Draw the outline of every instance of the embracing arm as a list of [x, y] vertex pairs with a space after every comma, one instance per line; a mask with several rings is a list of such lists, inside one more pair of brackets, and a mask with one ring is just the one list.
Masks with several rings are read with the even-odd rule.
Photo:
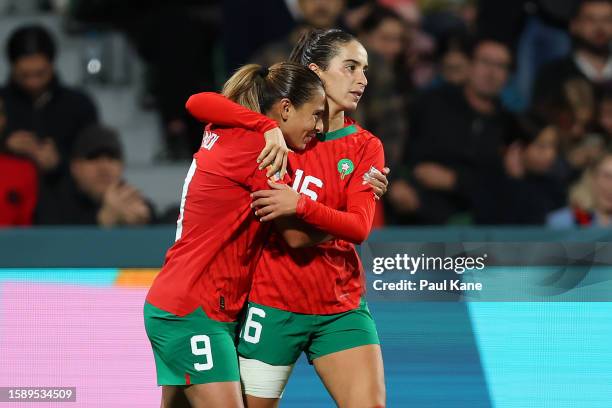
[[257, 159], [260, 169], [268, 167], [267, 176], [271, 176], [278, 171], [282, 179], [286, 171], [288, 149], [282, 133], [276, 122], [262, 114], [250, 110], [230, 100], [224, 96], [213, 92], [203, 92], [191, 96], [186, 103], [186, 108], [194, 118], [202, 122], [208, 122], [215, 125], [240, 128], [255, 131], [264, 134], [265, 146]]
[[333, 239], [334, 237], [309, 225], [302, 221], [293, 217], [278, 218], [274, 221], [276, 230], [284, 239], [291, 248], [302, 248], [315, 246]]
[[370, 231], [374, 216], [375, 208], [375, 196], [370, 188], [350, 195], [347, 200], [347, 211], [342, 211], [333, 209], [296, 192], [288, 186], [269, 182], [272, 189], [256, 191], [253, 195], [254, 200], [253, 207], [257, 209], [255, 214], [262, 221], [275, 221], [275, 226], [291, 247], [295, 248], [311, 246], [336, 238], [359, 244], [366, 239]]
[[335, 210], [325, 205], [312, 200], [302, 194], [298, 201], [296, 212], [297, 217], [308, 224], [333, 236], [356, 244], [363, 242], [368, 237], [373, 222], [375, 210], [375, 200], [372, 192], [361, 192], [355, 194], [348, 199], [346, 211]]
[[269, 182], [271, 189], [257, 191], [252, 194], [253, 200], [252, 207], [256, 208], [255, 214], [262, 221], [270, 221], [295, 216], [319, 234], [315, 236], [307, 230], [302, 232], [311, 240], [303, 239], [304, 246], [316, 245], [322, 234], [328, 234], [336, 238], [359, 244], [365, 240], [369, 234], [374, 218], [376, 203], [376, 199], [386, 192], [387, 182], [386, 175], [389, 169], [384, 169], [382, 173], [370, 171], [372, 167], [381, 168], [384, 163], [384, 155], [382, 145], [378, 139], [373, 140], [364, 148], [365, 152], [347, 188], [346, 211], [336, 210], [298, 193], [286, 185]]
[[186, 108], [193, 117], [202, 122], [208, 122], [216, 125], [242, 128], [263, 133], [274, 128], [278, 127], [276, 122], [262, 114], [250, 110], [241, 105], [234, 102], [222, 95], [212, 92], [203, 92], [191, 96], [186, 103]]

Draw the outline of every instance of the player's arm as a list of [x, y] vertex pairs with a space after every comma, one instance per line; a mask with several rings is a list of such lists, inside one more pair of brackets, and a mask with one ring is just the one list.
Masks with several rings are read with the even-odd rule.
[[364, 241], [368, 236], [373, 220], [375, 208], [375, 197], [372, 191], [358, 193], [351, 196], [347, 199], [347, 211], [336, 210], [315, 201], [304, 195], [299, 194], [288, 187], [271, 183], [272, 190], [264, 190], [254, 193], [254, 200], [253, 205], [257, 208], [256, 215], [261, 221], [270, 221], [285, 217], [295, 216], [309, 225], [322, 231], [334, 237], [358, 244]]
[[355, 175], [348, 187], [347, 207], [346, 211], [335, 210], [325, 205], [312, 200], [306, 196], [298, 194], [287, 186], [271, 183], [272, 190], [259, 191], [253, 194], [254, 201], [253, 206], [257, 208], [256, 215], [263, 221], [268, 221], [283, 217], [294, 215], [311, 226], [335, 237], [359, 244], [365, 240], [369, 234], [374, 218], [376, 196], [373, 192], [371, 184], [362, 181], [362, 177], [370, 167], [382, 168], [384, 161], [384, 155], [382, 145], [378, 139], [373, 139], [372, 146], [367, 146], [364, 156], [358, 165]]
[[[283, 217], [274, 219], [275, 226], [276, 230], [280, 233], [291, 248], [301, 248], [315, 246], [336, 238], [330, 233], [320, 230], [302, 220], [295, 217]], [[386, 176], [389, 172], [389, 168], [384, 168], [381, 173], [374, 173], [367, 181], [374, 193], [376, 200], [383, 196], [387, 191], [388, 183]], [[290, 194], [296, 196], [297, 201], [294, 205], [297, 211], [300, 198], [294, 190], [290, 189]], [[359, 235], [361, 231], [358, 231], [355, 236]], [[290, 209], [289, 212], [295, 214]], [[300, 197], [306, 200], [306, 197]], [[270, 185], [274, 188], [274, 184]], [[345, 220], [339, 221], [344, 222]]]
[[212, 92], [203, 92], [191, 96], [186, 103], [186, 108], [192, 116], [201, 122], [206, 122], [221, 126], [241, 128], [258, 132], [263, 133], [274, 128], [278, 127], [276, 122], [262, 114], [250, 110], [232, 101], [220, 94]]
[[279, 170], [284, 177], [286, 169], [288, 149], [283, 135], [277, 123], [264, 115], [250, 110], [230, 100], [224, 96], [213, 92], [203, 92], [191, 96], [186, 103], [186, 108], [193, 117], [202, 122], [206, 122], [221, 126], [240, 128], [257, 132], [264, 134], [266, 144], [257, 159], [261, 169], [271, 166], [267, 171], [269, 177]]
[[294, 217], [285, 217], [283, 218], [278, 218], [274, 220], [276, 230], [284, 239], [291, 248], [302, 248], [315, 246], [333, 239], [334, 237], [305, 223], [305, 222]]

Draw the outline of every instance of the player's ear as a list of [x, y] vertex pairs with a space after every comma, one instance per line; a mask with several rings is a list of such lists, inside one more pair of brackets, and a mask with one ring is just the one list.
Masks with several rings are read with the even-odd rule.
[[292, 105], [291, 101], [287, 98], [283, 98], [280, 102], [279, 104], [280, 116], [281, 117], [283, 121], [287, 121], [289, 118], [290, 113], [292, 106]]
[[308, 66], [308, 68], [314, 72], [319, 76], [320, 76], [321, 71], [320, 67], [316, 64], [314, 63], [310, 63]]

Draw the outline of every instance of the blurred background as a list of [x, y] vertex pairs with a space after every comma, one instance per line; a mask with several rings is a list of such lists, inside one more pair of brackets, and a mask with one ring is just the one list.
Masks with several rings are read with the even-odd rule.
[[0, 213], [0, 225], [144, 225], [176, 222], [181, 186], [190, 158], [200, 143], [202, 125], [188, 116], [183, 105], [191, 93], [217, 90], [238, 66], [252, 61], [268, 65], [285, 59], [303, 29], [340, 27], [355, 34], [369, 51], [368, 89], [354, 117], [384, 142], [388, 167], [392, 168], [390, 189], [378, 211], [376, 227], [395, 225], [538, 225], [560, 228], [576, 226], [608, 226], [612, 209], [612, 60], [609, 53], [612, 36], [612, 3], [604, 0], [352, 0], [182, 1], [96, 0], [0, 0]]
[[[369, 51], [368, 87], [354, 118], [384, 142], [391, 187], [379, 206], [375, 230], [369, 242], [609, 242], [612, 211], [612, 0], [225, 0], [0, 0], [0, 228], [0, 268], [0, 386], [77, 386], [77, 407], [150, 407], [159, 404], [152, 355], [142, 324], [142, 306], [146, 292], [173, 240], [182, 186], [193, 153], [199, 146], [203, 127], [188, 116], [183, 106], [191, 93], [217, 90], [236, 68], [251, 61], [266, 65], [285, 60], [303, 29], [339, 27], [354, 33]], [[390, 407], [534, 407], [609, 408], [612, 394], [611, 303], [596, 303], [584, 294], [581, 301], [531, 302], [370, 302], [382, 342]], [[329, 407], [333, 404], [309, 365], [301, 359], [288, 386], [284, 407]], [[559, 268], [544, 283], [553, 286], [571, 269]], [[529, 274], [529, 268], [506, 267], [508, 282], [516, 271]], [[590, 288], [610, 292], [610, 278]], [[566, 287], [568, 298], [585, 291]]]

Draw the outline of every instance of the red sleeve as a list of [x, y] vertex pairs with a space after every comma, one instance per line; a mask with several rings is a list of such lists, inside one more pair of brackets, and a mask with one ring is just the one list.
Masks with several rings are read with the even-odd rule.
[[363, 176], [372, 166], [380, 170], [384, 167], [384, 156], [382, 144], [379, 139], [373, 138], [365, 145], [362, 159], [357, 166], [357, 169], [348, 186], [347, 208], [346, 212], [341, 211], [330, 208], [303, 195], [299, 199], [297, 207], [297, 216], [309, 224], [340, 239], [359, 244], [367, 238], [371, 229], [376, 207], [376, 200], [369, 184], [363, 184]]
[[193, 117], [202, 122], [206, 122], [221, 126], [236, 127], [263, 133], [274, 128], [278, 127], [278, 124], [273, 120], [259, 113], [250, 110], [228, 99], [224, 96], [213, 92], [203, 92], [191, 96], [186, 103], [186, 108]]

